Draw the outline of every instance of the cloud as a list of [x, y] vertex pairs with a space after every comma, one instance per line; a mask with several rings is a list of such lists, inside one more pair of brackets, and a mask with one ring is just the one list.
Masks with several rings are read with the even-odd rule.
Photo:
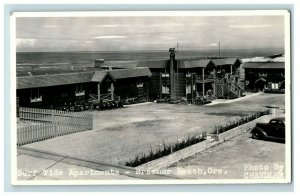
[[93, 38], [95, 39], [122, 39], [126, 38], [126, 36], [114, 35], [106, 35], [102, 36], [97, 36]]
[[249, 29], [250, 28], [266, 28], [274, 26], [270, 24], [261, 24], [259, 25], [229, 25], [230, 28], [245, 28]]
[[179, 38], [167, 36], [161, 36], [158, 38], [165, 40], [176, 40]]
[[209, 46], [215, 47], [213, 46], [218, 46], [218, 44], [216, 43], [211, 43]]
[[59, 26], [54, 25], [45, 25], [42, 27], [49, 28], [55, 28]]
[[17, 37], [16, 42], [17, 47], [34, 47], [36, 45], [37, 41], [36, 39], [32, 39], [24, 38], [26, 39], [22, 38], [18, 38]]
[[95, 42], [92, 41], [84, 41], [84, 43], [91, 44]]
[[129, 25], [121, 24], [111, 24], [103, 25], [105, 24], [101, 25], [91, 25], [94, 27], [99, 27], [103, 28], [102, 27], [106, 28], [121, 27], [125, 27]]
[[76, 40], [63, 40], [66, 42], [72, 43], [76, 43], [80, 41]]

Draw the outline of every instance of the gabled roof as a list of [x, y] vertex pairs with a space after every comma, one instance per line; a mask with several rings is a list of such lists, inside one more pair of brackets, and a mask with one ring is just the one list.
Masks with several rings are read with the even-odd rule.
[[246, 62], [243, 66], [243, 68], [260, 69], [284, 69], [285, 67], [285, 63], [283, 62]]
[[69, 73], [59, 74], [45, 75], [33, 76], [17, 77], [17, 89], [35, 88], [39, 87], [43, 87], [54, 86], [70, 84], [83, 83], [90, 82], [94, 74], [93, 72], [78, 72], [74, 73]]
[[108, 71], [112, 76], [113, 78], [117, 80], [118, 79], [130, 78], [137, 77], [151, 76], [152, 75], [150, 70], [146, 66], [145, 68], [139, 67], [141, 68], [131, 69], [124, 69], [112, 70]]
[[205, 68], [210, 64], [214, 65], [215, 67], [215, 65], [211, 60], [207, 59], [204, 59], [200, 60], [181, 60], [177, 61], [179, 68], [184, 68], [182, 69], [189, 68]]
[[92, 82], [102, 82], [105, 77], [110, 76], [114, 80], [128, 78], [151, 76], [151, 72], [150, 72], [149, 68], [136, 68], [134, 69], [125, 69], [109, 70], [90, 72], [83, 72], [69, 73], [61, 74], [43, 75], [35, 76], [17, 77], [17, 89], [36, 88], [41, 87], [45, 87], [63, 85]]
[[161, 69], [166, 68], [169, 64], [169, 60], [152, 60], [148, 61], [141, 61], [137, 62], [137, 67], [147, 67], [151, 69]]
[[140, 77], [151, 76], [151, 72], [150, 72], [149, 68], [136, 68], [134, 69], [120, 69], [112, 70], [96, 71], [94, 75], [91, 80], [91, 81], [96, 82], [102, 82], [104, 78], [108, 75], [114, 80], [122, 79], [127, 78]]
[[108, 76], [110, 76], [111, 79], [115, 81], [115, 77], [114, 79], [113, 76], [107, 71], [96, 71], [93, 76], [91, 80], [93, 82], [99, 82], [101, 83], [104, 79], [105, 78]]
[[240, 65], [242, 62], [239, 58], [226, 58], [224, 59], [212, 59], [212, 60], [215, 64], [216, 66], [229, 65], [234, 65], [237, 61]]

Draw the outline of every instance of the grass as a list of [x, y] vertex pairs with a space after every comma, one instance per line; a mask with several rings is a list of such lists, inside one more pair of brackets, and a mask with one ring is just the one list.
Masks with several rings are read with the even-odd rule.
[[189, 134], [185, 139], [181, 140], [177, 140], [177, 142], [170, 144], [172, 143], [166, 144], [166, 142], [162, 140], [162, 144], [154, 149], [150, 147], [148, 156], [147, 154], [138, 152], [133, 160], [130, 159], [129, 161], [125, 163], [126, 166], [135, 167], [143, 164], [156, 159], [166, 156], [180, 150], [197, 143], [204, 141], [206, 137], [206, 132], [201, 133], [203, 134], [198, 135], [194, 135], [192, 136]]
[[264, 110], [266, 111], [257, 112], [249, 116], [244, 117], [238, 120], [233, 122], [229, 122], [229, 123], [223, 126], [219, 125], [217, 125], [212, 133], [213, 134], [219, 134], [223, 133], [240, 125], [244, 124], [260, 117], [265, 115], [269, 115], [270, 114], [270, 110]]
[[[163, 141], [161, 146], [158, 147], [154, 150], [151, 146], [150, 148], [148, 156], [144, 153], [138, 152], [133, 160], [130, 159], [129, 161], [125, 163], [126, 166], [135, 167], [151, 161], [171, 154], [174, 152], [178, 151], [185, 148], [203, 141], [206, 139], [207, 132], [202, 132], [202, 133], [198, 135], [194, 135], [188, 134], [188, 135], [185, 139], [181, 140], [177, 140], [177, 142], [173, 143], [169, 143], [168, 145]], [[249, 116], [245, 117], [242, 118], [234, 122], [230, 122], [230, 123], [224, 126], [219, 126], [221, 125], [216, 126], [213, 132], [211, 133], [215, 134], [219, 134], [222, 133], [246, 123], [256, 119], [262, 116], [270, 114], [270, 113], [269, 109], [265, 111], [257, 112]]]

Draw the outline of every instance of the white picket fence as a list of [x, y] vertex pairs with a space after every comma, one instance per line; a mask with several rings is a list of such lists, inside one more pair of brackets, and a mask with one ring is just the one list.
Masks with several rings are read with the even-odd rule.
[[17, 130], [17, 145], [22, 145], [51, 138], [63, 135], [81, 131], [89, 130], [93, 129], [93, 117], [91, 113], [85, 112], [69, 112], [54, 110], [43, 109], [33, 108], [26, 108], [20, 107], [19, 112], [19, 116], [20, 120], [31, 121], [37, 122], [37, 124], [30, 125], [25, 127], [19, 127]]

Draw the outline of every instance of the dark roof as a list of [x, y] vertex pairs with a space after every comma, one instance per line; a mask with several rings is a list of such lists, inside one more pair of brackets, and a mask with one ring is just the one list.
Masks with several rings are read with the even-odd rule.
[[128, 78], [138, 77], [151, 76], [151, 72], [150, 72], [149, 68], [136, 68], [134, 69], [127, 69], [107, 70], [91, 72], [82, 72], [62, 74], [44, 75], [35, 76], [17, 77], [17, 89], [36, 88], [41, 87], [45, 87], [63, 85], [82, 83], [93, 82], [101, 82], [108, 75], [114, 80]]
[[284, 69], [285, 67], [285, 63], [283, 62], [246, 62], [243, 66], [243, 68], [260, 69]]
[[215, 65], [211, 60], [207, 59], [202, 59], [204, 60], [184, 60], [184, 61], [182, 60], [178, 61], [178, 64], [179, 68], [197, 68], [201, 67], [199, 68], [204, 68], [208, 66], [209, 64], [213, 64], [215, 67]]
[[114, 80], [115, 80], [108, 71], [96, 71], [93, 76], [91, 80], [93, 82], [102, 82], [104, 78], [108, 75], [110, 75], [110, 77]]
[[35, 88], [39, 87], [43, 87], [54, 86], [70, 84], [83, 83], [90, 82], [94, 74], [93, 72], [77, 72], [75, 73], [59, 74], [45, 75], [33, 76], [17, 77], [17, 89]]
[[138, 77], [151, 76], [151, 72], [150, 72], [149, 68], [137, 68], [133, 69], [120, 69], [112, 70], [96, 71], [94, 75], [91, 80], [91, 81], [96, 82], [102, 82], [103, 79], [108, 75], [114, 80], [128, 78]]
[[224, 59], [212, 59], [212, 60], [215, 64], [216, 66], [229, 65], [234, 65], [237, 61], [240, 65], [242, 62], [240, 59], [236, 58], [226, 58]]
[[137, 62], [137, 67], [149, 67], [151, 69], [159, 69], [166, 68], [168, 66], [169, 62], [169, 60], [152, 60], [150, 61], [141, 61]]
[[113, 78], [117, 80], [118, 79], [130, 78], [137, 77], [150, 76], [152, 75], [150, 70], [148, 69], [150, 68], [145, 68], [139, 67], [141, 68], [129, 69], [120, 69], [107, 71], [112, 75]]

